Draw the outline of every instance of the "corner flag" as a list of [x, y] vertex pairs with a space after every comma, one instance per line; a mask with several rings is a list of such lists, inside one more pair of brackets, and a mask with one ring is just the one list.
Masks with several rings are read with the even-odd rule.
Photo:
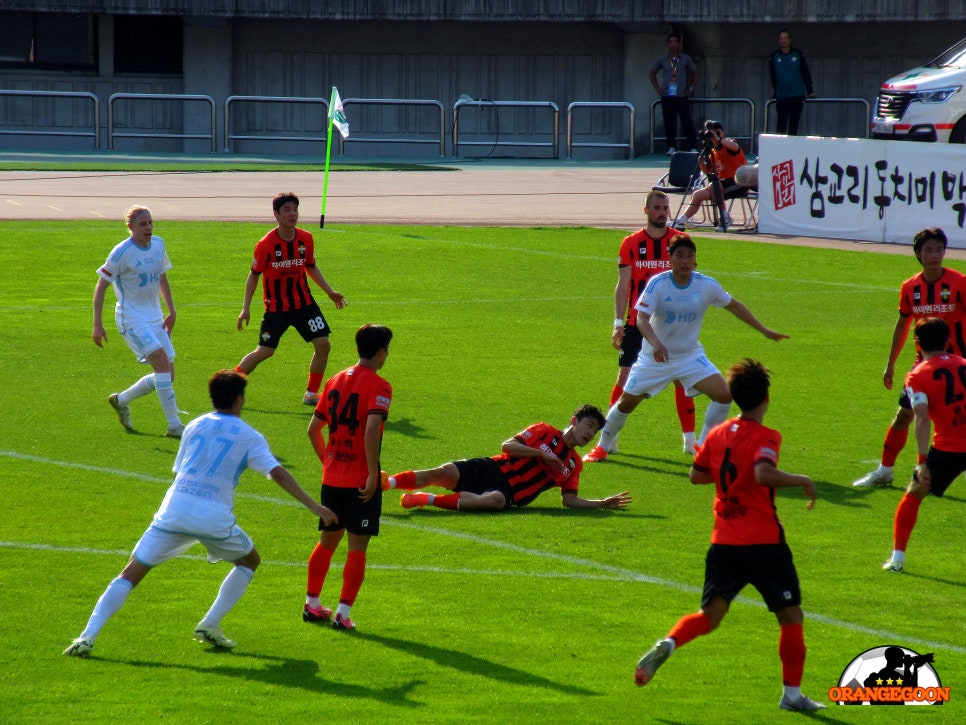
[[344, 139], [348, 138], [350, 134], [348, 121], [344, 111], [343, 105], [337, 88], [333, 85], [331, 100], [329, 110], [329, 117], [336, 128]]
[[325, 214], [332, 140], [332, 129], [335, 125], [343, 139], [347, 139], [349, 135], [349, 126], [337, 87], [333, 86], [328, 112], [328, 117], [324, 174], [323, 190], [321, 202], [320, 229], [324, 228]]

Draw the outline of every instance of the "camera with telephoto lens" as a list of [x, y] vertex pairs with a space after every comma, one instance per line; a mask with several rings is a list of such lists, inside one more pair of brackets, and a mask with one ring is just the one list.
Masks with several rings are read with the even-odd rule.
[[708, 120], [700, 130], [697, 135], [700, 140], [705, 143], [712, 143], [717, 137], [717, 132], [723, 131], [722, 123], [712, 120]]
[[932, 664], [934, 660], [933, 652], [924, 655], [914, 656], [906, 655], [904, 659], [904, 665], [911, 666], [920, 667], [925, 664]]

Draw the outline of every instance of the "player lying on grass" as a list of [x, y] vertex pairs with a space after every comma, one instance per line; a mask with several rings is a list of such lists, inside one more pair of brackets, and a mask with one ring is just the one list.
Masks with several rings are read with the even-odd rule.
[[129, 594], [154, 567], [180, 555], [199, 542], [207, 549], [209, 562], [230, 561], [234, 565], [224, 580], [213, 604], [194, 630], [194, 639], [222, 648], [233, 648], [236, 643], [224, 635], [219, 622], [244, 594], [260, 562], [260, 557], [248, 535], [237, 525], [233, 509], [235, 491], [240, 474], [249, 467], [271, 478], [283, 489], [326, 523], [336, 523], [336, 514], [312, 499], [272, 454], [264, 437], [240, 418], [247, 378], [237, 371], [224, 370], [214, 374], [209, 383], [209, 391], [214, 411], [191, 421], [185, 428], [173, 468], [176, 476], [152, 522], [136, 545], [127, 566], [108, 586], [99, 599], [83, 632], [62, 654], [70, 656], [88, 657], [101, 629], [124, 604]]
[[603, 424], [604, 416], [597, 407], [585, 405], [575, 411], [567, 428], [562, 431], [544, 422], [533, 424], [503, 443], [501, 455], [450, 462], [433, 469], [402, 472], [388, 478], [383, 488], [396, 488], [410, 491], [436, 485], [453, 491], [447, 494], [405, 493], [400, 500], [404, 509], [427, 506], [460, 511], [497, 511], [529, 505], [541, 492], [554, 487], [561, 488], [563, 506], [570, 508], [625, 508], [631, 501], [630, 493], [624, 492], [601, 499], [584, 499], [577, 495], [582, 462], [575, 449], [589, 443]]
[[645, 686], [676, 649], [717, 628], [729, 610], [732, 601], [748, 583], [753, 585], [761, 594], [770, 612], [775, 613], [780, 629], [778, 650], [782, 666], [784, 690], [779, 706], [782, 710], [809, 712], [827, 707], [800, 693], [806, 654], [799, 580], [774, 503], [776, 488], [801, 487], [812, 508], [817, 488], [808, 476], [787, 473], [777, 468], [781, 433], [762, 424], [769, 405], [769, 373], [761, 364], [747, 358], [728, 369], [728, 388], [742, 414], [715, 427], [697, 453], [689, 477], [693, 484], [715, 484], [714, 525], [706, 561], [705, 581], [700, 611], [681, 618], [664, 639], [658, 641], [638, 662], [634, 676], [636, 685]]

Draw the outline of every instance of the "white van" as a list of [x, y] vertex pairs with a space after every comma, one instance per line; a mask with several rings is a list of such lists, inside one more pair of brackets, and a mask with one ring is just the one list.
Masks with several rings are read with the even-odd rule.
[[966, 143], [966, 39], [963, 39], [926, 65], [912, 69], [890, 79], [882, 84], [872, 119], [873, 138], [933, 142]]

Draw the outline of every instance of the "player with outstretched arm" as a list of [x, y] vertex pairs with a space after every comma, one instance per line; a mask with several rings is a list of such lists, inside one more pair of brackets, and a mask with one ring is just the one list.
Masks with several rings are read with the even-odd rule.
[[412, 491], [429, 486], [436, 486], [451, 490], [446, 495], [422, 492], [404, 493], [400, 504], [407, 509], [426, 506], [459, 511], [499, 511], [529, 505], [540, 493], [555, 487], [560, 487], [563, 507], [579, 509], [600, 508], [618, 509], [626, 507], [631, 501], [630, 493], [624, 492], [601, 499], [585, 499], [577, 495], [582, 463], [576, 449], [590, 442], [604, 421], [603, 414], [595, 406], [583, 405], [575, 411], [567, 428], [562, 431], [544, 422], [534, 424], [504, 442], [499, 456], [468, 459], [443, 464], [437, 468], [402, 472], [388, 478], [384, 487]]
[[699, 336], [706, 312], [711, 306], [723, 307], [743, 322], [773, 341], [789, 337], [765, 327], [745, 305], [725, 291], [716, 280], [697, 271], [696, 243], [685, 235], [676, 235], [669, 242], [671, 269], [652, 277], [636, 304], [637, 323], [644, 340], [642, 349], [630, 372], [625, 389], [620, 398], [609, 410], [597, 445], [583, 460], [589, 462], [599, 462], [616, 449], [618, 437], [629, 416], [643, 400], [655, 396], [674, 381], [681, 381], [689, 395], [706, 394], [711, 400], [705, 414], [703, 429], [697, 441], [699, 446], [711, 429], [726, 419], [730, 410], [731, 398], [725, 379], [705, 355]]
[[779, 624], [779, 651], [784, 689], [779, 705], [782, 710], [810, 712], [827, 708], [804, 695], [800, 687], [804, 671], [806, 649], [803, 634], [803, 614], [798, 576], [775, 505], [775, 488], [801, 487], [811, 509], [818, 493], [809, 476], [786, 473], [777, 467], [782, 434], [762, 424], [769, 405], [770, 376], [765, 366], [748, 358], [728, 368], [728, 389], [742, 413], [714, 428], [696, 455], [689, 477], [693, 484], [715, 484], [714, 525], [706, 560], [705, 579], [700, 611], [681, 618], [664, 639], [658, 641], [638, 662], [634, 676], [637, 686], [645, 686], [676, 649], [717, 628], [729, 610], [731, 603], [748, 583], [760, 592], [769, 610], [775, 614]]
[[220, 626], [221, 621], [246, 591], [261, 561], [251, 539], [237, 524], [233, 509], [235, 492], [241, 472], [250, 468], [271, 478], [284, 490], [314, 514], [331, 524], [337, 520], [333, 512], [313, 500], [272, 454], [264, 437], [240, 418], [245, 399], [246, 376], [233, 370], [221, 370], [209, 380], [209, 392], [214, 411], [191, 421], [185, 428], [174, 466], [175, 478], [152, 522], [136, 545], [127, 566], [108, 586], [98, 601], [83, 632], [62, 654], [70, 656], [88, 657], [103, 626], [124, 604], [129, 594], [154, 567], [182, 554], [198, 542], [206, 548], [209, 562], [230, 561], [234, 565], [224, 580], [213, 604], [194, 630], [194, 638], [221, 648], [233, 648], [237, 643], [225, 635]]

